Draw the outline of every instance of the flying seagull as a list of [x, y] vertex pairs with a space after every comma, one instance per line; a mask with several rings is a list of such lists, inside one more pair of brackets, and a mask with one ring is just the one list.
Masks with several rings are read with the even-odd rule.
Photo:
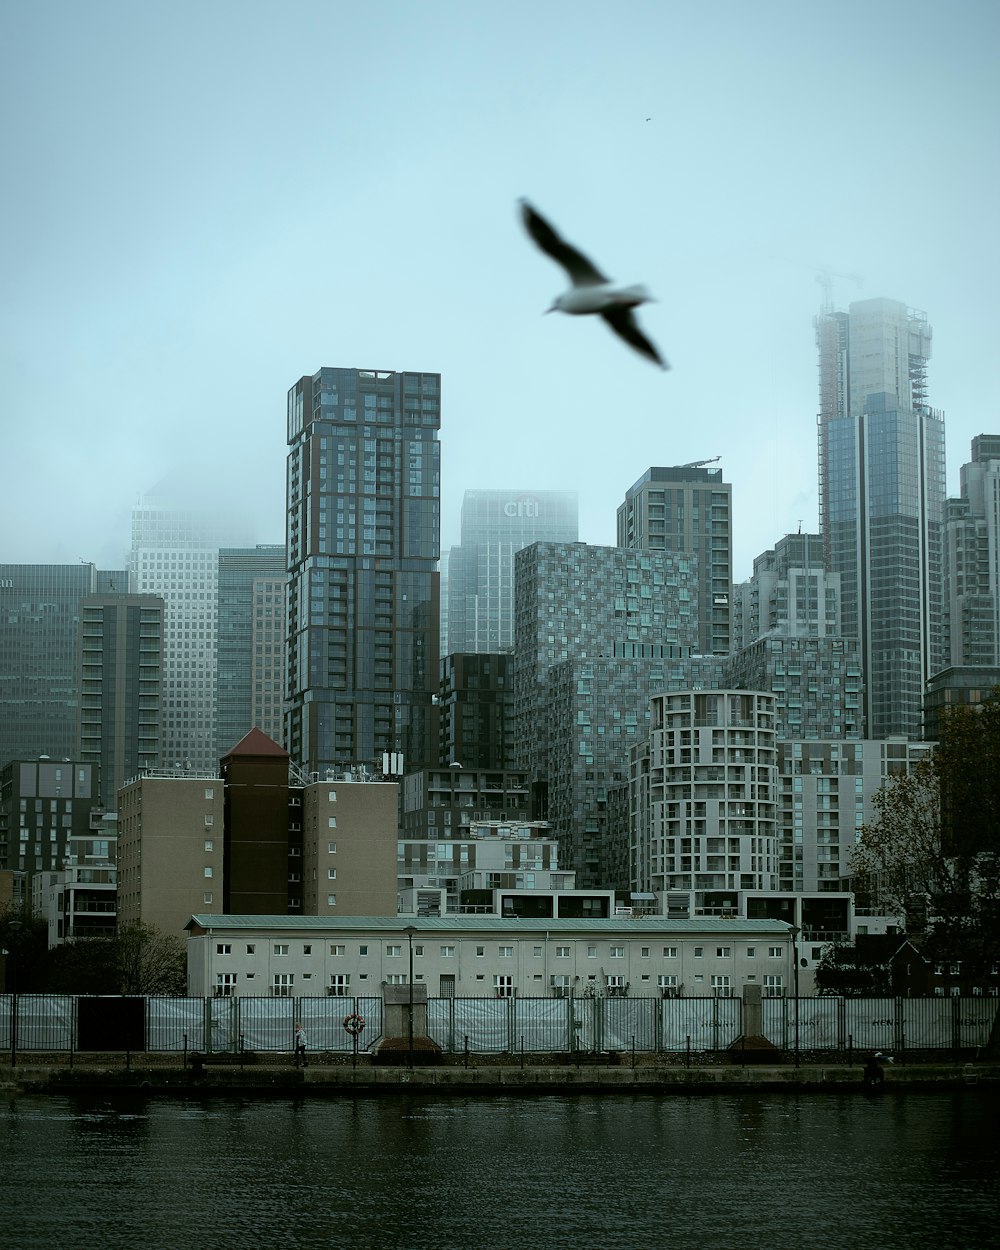
[[542, 250], [565, 269], [572, 283], [571, 288], [556, 299], [548, 312], [559, 310], [572, 315], [599, 314], [614, 332], [637, 351], [664, 369], [670, 368], [652, 342], [640, 331], [632, 310], [652, 298], [645, 287], [638, 285], [623, 287], [615, 285], [580, 252], [561, 238], [553, 228], [525, 199], [520, 200], [523, 221], [530, 236]]

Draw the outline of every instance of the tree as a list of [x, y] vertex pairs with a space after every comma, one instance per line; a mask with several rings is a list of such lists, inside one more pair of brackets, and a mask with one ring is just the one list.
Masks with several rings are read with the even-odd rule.
[[165, 933], [154, 926], [140, 922], [133, 922], [119, 927], [115, 941], [119, 989], [121, 994], [150, 995], [182, 995], [186, 993], [186, 955], [182, 940], [177, 936]]
[[[941, 791], [954, 784], [950, 795], [971, 793], [965, 780], [951, 781], [965, 771], [957, 742], [950, 739], [944, 752], [918, 764], [911, 774], [895, 777], [873, 797], [874, 819], [862, 829], [852, 864], [856, 890], [868, 893], [882, 910], [908, 917], [908, 931], [915, 936], [923, 931], [922, 950], [929, 959], [962, 961], [971, 979], [983, 978], [1000, 955], [1000, 852], [991, 848], [978, 820], [967, 815], [950, 825], [947, 838], [942, 817]], [[970, 727], [963, 719], [963, 733]]]
[[0, 949], [3, 953], [4, 992], [36, 993], [39, 970], [46, 954], [48, 939], [48, 929], [46, 921], [9, 906], [0, 911]]
[[47, 993], [77, 995], [109, 995], [118, 993], [117, 941], [112, 937], [92, 937], [67, 941], [49, 950], [41, 970], [39, 988]]

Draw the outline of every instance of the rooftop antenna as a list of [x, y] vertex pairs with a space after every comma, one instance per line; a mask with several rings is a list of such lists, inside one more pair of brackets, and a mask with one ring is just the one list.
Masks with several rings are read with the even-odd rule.
[[863, 279], [860, 275], [842, 273], [825, 266], [821, 266], [816, 275], [816, 281], [821, 286], [823, 294], [821, 312], [825, 314], [834, 312], [833, 295], [833, 278], [835, 277], [855, 282], [859, 287], [863, 285]]

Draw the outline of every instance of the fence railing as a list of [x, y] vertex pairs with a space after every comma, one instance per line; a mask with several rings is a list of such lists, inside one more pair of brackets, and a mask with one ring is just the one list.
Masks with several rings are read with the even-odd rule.
[[[235, 1053], [292, 1051], [295, 1026], [302, 1023], [310, 1051], [345, 1055], [369, 1051], [383, 1035], [382, 997], [214, 998], [129, 998], [46, 995], [0, 996], [0, 1053], [114, 1051]], [[743, 1004], [740, 998], [445, 998], [427, 1000], [427, 1034], [446, 1052], [504, 1053], [701, 1052], [722, 1051], [739, 1041], [743, 1032]], [[821, 1051], [880, 1050], [887, 1052], [977, 1049], [988, 1044], [1000, 1004], [998, 998], [845, 998], [824, 996], [762, 1000], [763, 1036], [781, 1051]], [[352, 1015], [365, 1021], [357, 1039], [344, 1025]]]

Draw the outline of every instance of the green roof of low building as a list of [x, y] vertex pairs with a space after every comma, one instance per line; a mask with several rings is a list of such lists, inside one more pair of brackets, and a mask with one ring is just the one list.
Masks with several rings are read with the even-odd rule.
[[381, 916], [328, 917], [322, 916], [194, 914], [186, 927], [214, 931], [263, 931], [305, 933], [364, 931], [403, 935], [410, 925], [416, 933], [462, 933], [489, 932], [516, 935], [517, 931], [558, 933], [581, 932], [636, 936], [660, 934], [730, 936], [786, 936], [791, 928], [786, 921], [712, 917], [673, 919], [662, 916], [598, 918], [511, 918], [492, 915], [448, 915], [439, 917]]

